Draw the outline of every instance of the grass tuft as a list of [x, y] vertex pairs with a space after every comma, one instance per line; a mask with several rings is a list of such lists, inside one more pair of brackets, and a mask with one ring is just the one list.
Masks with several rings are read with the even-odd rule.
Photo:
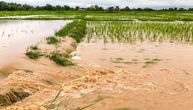
[[54, 34], [57, 36], [64, 37], [64, 36], [68, 36], [73, 38], [79, 43], [84, 36], [85, 38], [86, 30], [86, 21], [82, 20], [74, 20], [74, 21], [70, 23], [63, 28]]
[[46, 38], [48, 44], [56, 44], [60, 41], [55, 37], [50, 37]]
[[31, 59], [37, 59], [41, 56], [42, 56], [39, 52], [33, 51], [31, 50], [26, 52], [26, 56], [27, 56]]
[[70, 55], [68, 54], [62, 54], [64, 55], [57, 53], [53, 53], [50, 57], [51, 60], [60, 65], [65, 66], [72, 66], [73, 64], [70, 59]]

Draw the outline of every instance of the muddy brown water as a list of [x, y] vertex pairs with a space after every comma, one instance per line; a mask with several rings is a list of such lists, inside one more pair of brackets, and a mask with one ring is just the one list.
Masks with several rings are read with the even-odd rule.
[[[50, 25], [48, 30], [45, 29], [44, 37], [40, 33], [43, 31], [36, 27], [38, 38], [33, 38], [33, 40], [28, 37], [26, 39], [20, 38], [21, 42], [16, 42], [13, 36], [1, 38], [4, 43], [0, 43], [0, 52], [1, 50], [0, 58], [3, 59], [0, 63], [2, 71], [0, 89], [9, 88], [10, 85], [14, 87], [22, 87], [32, 92], [31, 96], [23, 101], [15, 104], [16, 108], [27, 103], [38, 102], [40, 105], [57, 94], [62, 84], [64, 86], [63, 90], [66, 91], [62, 95], [64, 98], [63, 104], [67, 104], [67, 108], [74, 110], [78, 107], [87, 107], [86, 110], [145, 110], [193, 110], [193, 100], [192, 96], [193, 92], [193, 56], [193, 45], [188, 44], [165, 42], [160, 43], [158, 42], [147, 42], [131, 44], [125, 43], [104, 43], [103, 41], [91, 42], [89, 43], [84, 41], [79, 44], [75, 52], [72, 53], [74, 62], [77, 65], [70, 67], [63, 67], [59, 66], [45, 58], [42, 58], [36, 61], [25, 58], [24, 51], [28, 45], [38, 42], [45, 37], [54, 33], [53, 28], [55, 23], [61, 22], [66, 23], [63, 21], [54, 21], [50, 24], [46, 20], [44, 26]], [[35, 73], [18, 72], [10, 74], [17, 69], [21, 69], [26, 71], [30, 70]], [[65, 95], [74, 97], [68, 100]], [[41, 27], [41, 23], [34, 24]], [[25, 20], [24, 25], [30, 22]], [[10, 41], [13, 43], [6, 43], [6, 41]], [[19, 33], [15, 38], [19, 38]], [[13, 25], [10, 27], [14, 27], [18, 25]], [[21, 23], [20, 26], [25, 27]], [[54, 29], [58, 29], [60, 26], [55, 28]], [[2, 26], [0, 29], [4, 29]]]
[[[157, 42], [146, 42], [133, 44], [117, 43], [108, 43], [104, 44], [103, 41], [98, 41], [94, 43], [88, 43], [84, 42], [80, 43], [75, 54], [74, 58], [78, 65], [83, 66], [105, 68], [112, 70], [122, 70], [129, 71], [130, 75], [126, 79], [122, 79], [120, 86], [120, 88], [126, 88], [120, 91], [121, 95], [117, 93], [113, 93], [101, 92], [97, 94], [102, 95], [109, 97], [111, 98], [100, 102], [89, 109], [92, 110], [98, 108], [109, 110], [120, 108], [125, 108], [133, 110], [192, 110], [193, 107], [191, 103], [189, 103], [193, 101], [192, 97], [193, 91], [192, 87], [193, 81], [193, 45], [186, 44], [165, 42], [161, 43]], [[95, 97], [91, 95], [87, 97], [92, 99], [97, 97], [95, 93]]]
[[52, 20], [48, 21], [42, 20], [34, 20], [36, 21], [28, 20], [1, 20], [0, 23], [0, 60], [1, 58], [0, 64], [0, 68], [2, 68], [2, 71], [8, 72], [8, 70], [12, 70], [11, 71], [14, 69], [10, 69], [6, 70], [6, 68], [13, 68], [8, 66], [13, 65], [18, 65], [20, 61], [24, 62], [25, 55], [24, 54], [28, 46], [29, 47], [31, 45], [35, 45], [41, 41], [41, 40], [46, 38], [47, 37], [54, 35], [55, 32], [64, 26], [71, 21], [67, 20], [68, 21], [58, 20]]

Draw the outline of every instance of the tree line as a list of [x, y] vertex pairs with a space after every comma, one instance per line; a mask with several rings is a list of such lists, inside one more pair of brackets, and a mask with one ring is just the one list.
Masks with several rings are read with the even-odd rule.
[[[123, 8], [118, 7], [120, 6], [112, 7], [104, 8], [97, 5], [94, 5], [86, 8], [82, 8], [78, 6], [75, 7], [71, 7], [66, 5], [62, 6], [58, 5], [54, 6], [53, 5], [47, 4], [44, 6], [33, 6], [25, 4], [24, 5], [15, 3], [9, 3], [2, 1], [0, 1], [0, 11], [38, 11], [42, 10], [53, 11], [66, 11], [73, 10], [90, 11], [111, 11], [109, 12], [115, 11], [158, 11], [157, 10], [150, 8], [132, 8], [131, 10], [131, 8], [127, 6]], [[170, 8], [166, 9], [162, 9], [158, 10], [159, 11], [193, 11], [193, 8], [186, 9], [184, 8]]]

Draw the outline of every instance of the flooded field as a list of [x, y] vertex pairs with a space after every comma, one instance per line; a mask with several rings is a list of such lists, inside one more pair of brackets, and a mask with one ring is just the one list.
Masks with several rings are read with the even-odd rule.
[[36, 44], [47, 37], [54, 35], [55, 32], [71, 21], [65, 21], [61, 20], [55, 21], [42, 21], [44, 20], [39, 21], [21, 20], [6, 21], [2, 20], [4, 21], [0, 21], [0, 57], [1, 59], [0, 66], [6, 65], [7, 63], [11, 63], [12, 61], [17, 59], [24, 55], [24, 54], [26, 51], [27, 47], [28, 47], [33, 44]]
[[[26, 63], [22, 68], [17, 69], [1, 78], [0, 91], [2, 94], [7, 90], [14, 88], [28, 93], [24, 100], [13, 103], [9, 106], [5, 105], [2, 109], [9, 110], [25, 109], [42, 110], [52, 109], [57, 110], [142, 110], [192, 110], [193, 106], [192, 101], [193, 87], [193, 44], [193, 29], [192, 22], [171, 22], [127, 21], [86, 21], [76, 20], [71, 23], [68, 21], [1, 21], [0, 27], [1, 37], [0, 43], [0, 59], [10, 59], [7, 61], [14, 61], [10, 58], [18, 59], [20, 55], [26, 60], [18, 60], [20, 65]], [[28, 58], [23, 54], [28, 46], [32, 46]], [[69, 23], [66, 27], [54, 34], [55, 31], [58, 30], [67, 23]], [[0, 61], [4, 65], [7, 60]], [[85, 37], [81, 39], [80, 35]], [[5, 70], [10, 70], [10, 67]], [[54, 37], [48, 37], [52, 35]], [[36, 43], [37, 45], [33, 47]]]

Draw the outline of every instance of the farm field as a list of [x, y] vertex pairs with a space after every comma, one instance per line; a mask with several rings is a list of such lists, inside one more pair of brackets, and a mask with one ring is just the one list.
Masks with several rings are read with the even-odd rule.
[[0, 14], [0, 78], [0, 109], [5, 110], [103, 110], [192, 110], [193, 78], [193, 12], [191, 11], [143, 11], [117, 12], [71, 11], [17, 11], [13, 12], [9, 11], [2, 11]]
[[4, 11], [0, 12], [0, 19], [8, 19], [3, 17], [10, 16], [20, 16], [37, 15], [41, 15], [40, 17], [36, 16], [36, 17], [25, 18], [25, 17], [21, 19], [43, 19], [47, 20], [52, 19], [84, 19], [90, 21], [112, 21], [112, 20], [117, 21], [128, 21], [132, 20], [151, 21], [193, 21], [192, 16], [193, 18], [193, 11], [141, 11], [123, 12], [111, 12], [85, 11], [13, 11]]

